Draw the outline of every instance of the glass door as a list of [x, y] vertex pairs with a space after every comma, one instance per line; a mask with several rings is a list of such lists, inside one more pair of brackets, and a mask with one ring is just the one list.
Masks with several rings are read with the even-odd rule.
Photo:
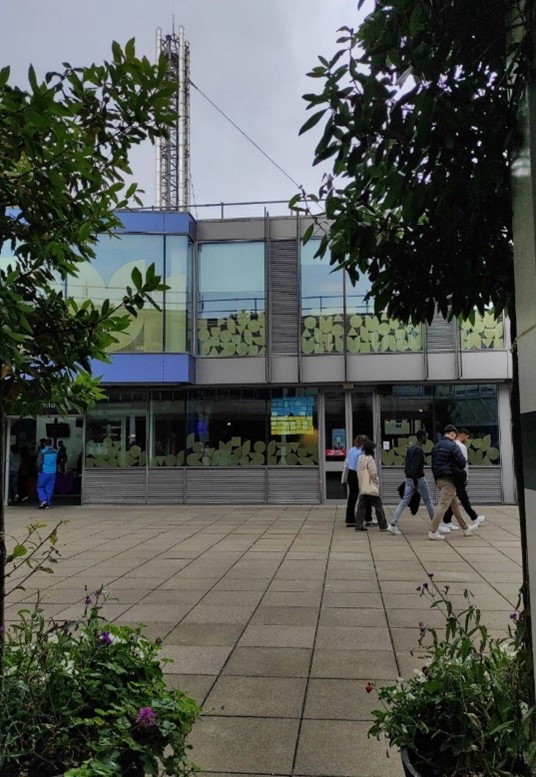
[[325, 488], [326, 500], [346, 500], [346, 485], [341, 483], [341, 475], [348, 445], [348, 439], [346, 419], [346, 408], [345, 391], [341, 390], [328, 391], [324, 392], [324, 456]]

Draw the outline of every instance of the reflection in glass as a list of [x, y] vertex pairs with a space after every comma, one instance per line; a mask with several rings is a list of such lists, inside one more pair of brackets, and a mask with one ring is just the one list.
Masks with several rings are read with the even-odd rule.
[[171, 392], [154, 392], [152, 404], [152, 420], [153, 430], [149, 466], [158, 467], [183, 466], [185, 462], [186, 410], [185, 394]]
[[[269, 439], [267, 449], [267, 464], [272, 465], [294, 466], [296, 465], [307, 466], [317, 465], [319, 460], [318, 442], [317, 394], [316, 389], [285, 388], [272, 390], [272, 399], [270, 411], [270, 420]], [[287, 416], [281, 416], [281, 407], [287, 407]], [[291, 433], [296, 423], [301, 431], [295, 433]]]
[[301, 252], [301, 264], [302, 352], [306, 354], [344, 353], [344, 292], [343, 285], [344, 279], [342, 271], [334, 271], [329, 262], [329, 257], [314, 258], [320, 241], [312, 240], [303, 246]]
[[[80, 302], [90, 298], [96, 305], [108, 298], [115, 304], [120, 304], [127, 286], [132, 286], [131, 274], [135, 267], [144, 274], [149, 265], [154, 263], [156, 272], [160, 277], [164, 275], [163, 253], [164, 249], [164, 238], [160, 235], [136, 235], [123, 233], [117, 236], [102, 236], [95, 247], [96, 257], [91, 263], [87, 262], [80, 265], [78, 277], [67, 279], [67, 293]], [[148, 304], [132, 320], [127, 332], [116, 335], [118, 342], [110, 347], [109, 351], [124, 352], [161, 352], [163, 347], [163, 313]], [[163, 308], [163, 293], [151, 295], [159, 307]]]
[[191, 285], [192, 281], [191, 264], [191, 245], [187, 237], [179, 236], [166, 236], [165, 241], [165, 257], [166, 271], [165, 282], [169, 288], [164, 292], [165, 300], [165, 348], [166, 352], [185, 353], [190, 351], [191, 335], [190, 331], [192, 294]]
[[255, 356], [265, 352], [265, 297], [264, 242], [227, 243], [201, 243], [198, 255], [198, 280], [197, 333], [199, 354], [207, 356]]
[[86, 429], [85, 467], [115, 468], [146, 466], [146, 400], [139, 397], [140, 393], [121, 392], [116, 402], [112, 394], [110, 402], [100, 402], [88, 411]]

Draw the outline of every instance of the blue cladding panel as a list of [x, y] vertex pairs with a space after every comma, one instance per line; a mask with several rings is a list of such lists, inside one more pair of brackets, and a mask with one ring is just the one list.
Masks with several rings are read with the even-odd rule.
[[118, 229], [118, 232], [124, 231], [129, 232], [186, 235], [195, 241], [196, 235], [196, 222], [190, 214], [186, 213], [151, 211], [119, 211], [115, 214], [122, 220], [124, 230]]
[[106, 384], [138, 384], [195, 383], [195, 358], [187, 354], [142, 354], [120, 353], [111, 355], [111, 363], [107, 364], [96, 360], [92, 362], [92, 371], [95, 376], [101, 376], [102, 382]]

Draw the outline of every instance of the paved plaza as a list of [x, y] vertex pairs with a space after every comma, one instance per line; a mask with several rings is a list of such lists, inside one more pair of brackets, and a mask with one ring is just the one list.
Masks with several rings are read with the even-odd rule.
[[[422, 510], [416, 517], [406, 510], [400, 525], [405, 536], [393, 536], [373, 528], [360, 534], [344, 526], [345, 508], [341, 506], [139, 506], [61, 507], [44, 514], [33, 508], [7, 508], [8, 533], [19, 536], [27, 523], [43, 518], [50, 526], [62, 519], [59, 545], [62, 556], [53, 575], [41, 574], [29, 581], [42, 592], [45, 613], [59, 620], [76, 618], [81, 612], [86, 586], [90, 592], [104, 584], [112, 598], [105, 606], [106, 617], [121, 623], [146, 623], [148, 636], [163, 639], [163, 655], [174, 660], [167, 667], [169, 682], [195, 698], [204, 707], [204, 716], [191, 733], [192, 756], [204, 776], [398, 777], [403, 774], [396, 751], [387, 759], [385, 744], [366, 737], [377, 698], [363, 689], [369, 680], [388, 683], [422, 665], [417, 648], [420, 621], [434, 626], [442, 622], [415, 590], [431, 571], [437, 583], [448, 583], [457, 602], [464, 588], [471, 590], [492, 633], [505, 634], [510, 614], [516, 603], [521, 577], [518, 508], [503, 505], [478, 509], [488, 517], [475, 536], [466, 538], [461, 531], [450, 534], [445, 542], [427, 541], [428, 519]], [[35, 590], [28, 588], [10, 599], [6, 618], [13, 620], [22, 603], [35, 600]]]

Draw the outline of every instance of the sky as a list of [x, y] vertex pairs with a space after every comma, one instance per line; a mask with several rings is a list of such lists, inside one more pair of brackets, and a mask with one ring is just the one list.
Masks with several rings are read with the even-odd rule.
[[[191, 80], [295, 181], [310, 191], [317, 191], [323, 170], [312, 166], [314, 147], [320, 133], [320, 126], [299, 138], [298, 131], [308, 116], [302, 94], [319, 90], [321, 82], [305, 76], [317, 63], [318, 54], [329, 57], [337, 50], [337, 30], [344, 25], [357, 27], [365, 12], [357, 10], [357, 0], [149, 0], [0, 0], [0, 66], [11, 65], [11, 83], [25, 86], [28, 66], [31, 62], [39, 74], [58, 69], [66, 61], [77, 67], [110, 58], [113, 39], [122, 44], [134, 36], [138, 54], [154, 59], [157, 26], [166, 34], [182, 25], [191, 50]], [[241, 135], [195, 89], [191, 89], [191, 169], [195, 204], [287, 200], [296, 193], [296, 186]], [[131, 161], [135, 180], [145, 190], [144, 205], [155, 204], [155, 149], [148, 143], [132, 152]], [[284, 206], [267, 205], [270, 214], [285, 212]], [[215, 215], [213, 209], [198, 209], [199, 218]], [[250, 206], [241, 215], [254, 215]]]

